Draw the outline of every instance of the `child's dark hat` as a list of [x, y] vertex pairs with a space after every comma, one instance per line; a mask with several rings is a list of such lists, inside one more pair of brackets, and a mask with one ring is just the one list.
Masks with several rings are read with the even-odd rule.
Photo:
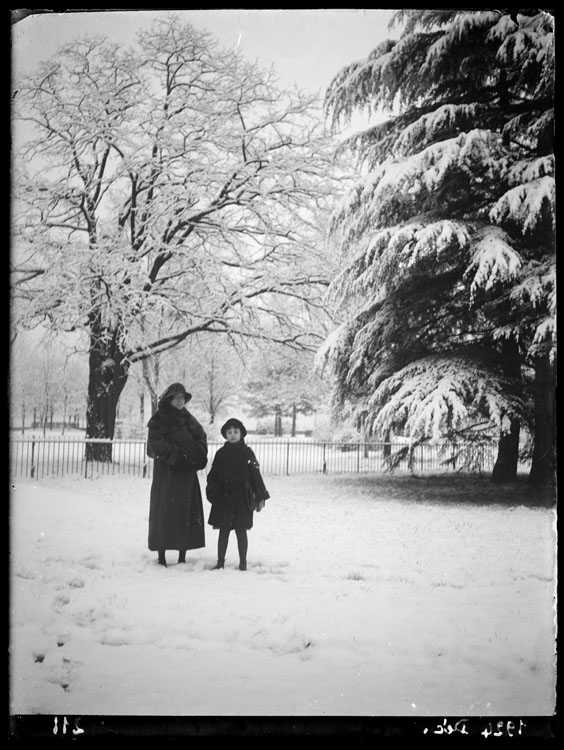
[[239, 429], [241, 433], [241, 437], [244, 438], [248, 432], [241, 421], [235, 418], [232, 418], [227, 420], [221, 428], [221, 433], [224, 438], [226, 438], [226, 434], [227, 430], [231, 427], [235, 427]]

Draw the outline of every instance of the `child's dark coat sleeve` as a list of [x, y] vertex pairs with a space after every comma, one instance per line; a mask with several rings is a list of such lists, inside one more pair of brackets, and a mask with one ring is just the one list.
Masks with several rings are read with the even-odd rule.
[[258, 501], [264, 501], [270, 498], [270, 495], [266, 487], [260, 471], [260, 466], [253, 451], [249, 447], [249, 468], [250, 480], [253, 491]]
[[219, 465], [216, 453], [212, 465], [207, 477], [206, 490], [206, 496], [209, 502], [213, 505], [219, 505], [226, 502], [224, 482], [220, 476]]

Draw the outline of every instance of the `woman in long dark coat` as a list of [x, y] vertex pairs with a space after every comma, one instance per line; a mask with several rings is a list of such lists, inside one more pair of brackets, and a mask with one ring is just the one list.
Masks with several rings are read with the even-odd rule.
[[148, 423], [147, 453], [154, 461], [154, 470], [150, 496], [148, 546], [151, 551], [158, 551], [158, 563], [166, 567], [166, 549], [179, 550], [178, 563], [185, 562], [186, 550], [205, 547], [205, 535], [202, 498], [197, 471], [204, 468], [207, 463], [207, 440], [205, 432], [197, 420], [184, 406], [192, 398], [181, 383], [174, 383], [165, 390], [159, 400], [157, 410]]
[[215, 569], [223, 569], [230, 533], [234, 528], [237, 538], [240, 570], [247, 570], [248, 530], [252, 528], [254, 511], [260, 511], [270, 496], [264, 484], [257, 459], [253, 451], [245, 442], [246, 430], [242, 422], [236, 419], [229, 419], [220, 430], [226, 442], [216, 453], [207, 478], [206, 492], [207, 498], [212, 505], [208, 522], [215, 529], [219, 529], [218, 548], [218, 561]]

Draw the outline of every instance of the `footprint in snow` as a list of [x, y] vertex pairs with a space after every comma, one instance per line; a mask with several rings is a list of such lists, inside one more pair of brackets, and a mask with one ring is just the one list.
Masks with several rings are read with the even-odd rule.
[[99, 641], [102, 645], [113, 646], [128, 645], [131, 641], [131, 636], [129, 632], [121, 628], [110, 628], [104, 631]]
[[70, 600], [69, 596], [65, 595], [66, 594], [62, 594], [55, 597], [53, 604], [53, 608], [58, 614], [62, 611], [65, 606], [69, 604]]
[[290, 656], [295, 656], [301, 660], [306, 661], [313, 658], [313, 648], [314, 644], [312, 639], [299, 634], [289, 634], [258, 631], [251, 639], [251, 647], [258, 649], [264, 649], [270, 651], [274, 654], [281, 657]]
[[101, 568], [99, 561], [99, 556], [92, 555], [85, 558], [79, 562], [85, 567], [89, 569], [94, 569], [96, 570]]
[[45, 664], [48, 668], [46, 679], [49, 682], [60, 685], [65, 692], [69, 692], [73, 681], [75, 679], [78, 668], [81, 663], [80, 661], [63, 656], [58, 655], [49, 659]]
[[19, 570], [15, 571], [15, 576], [26, 580], [32, 580], [36, 578], [36, 574], [33, 572], [23, 569], [24, 570]]
[[260, 575], [269, 574], [274, 575], [281, 580], [285, 580], [281, 576], [288, 571], [290, 564], [287, 562], [276, 563], [271, 565], [260, 562], [253, 565], [249, 565], [248, 569], [252, 569]]
[[346, 576], [346, 580], [361, 581], [362, 581], [366, 580], [364, 575], [360, 572], [356, 571], [353, 571]]

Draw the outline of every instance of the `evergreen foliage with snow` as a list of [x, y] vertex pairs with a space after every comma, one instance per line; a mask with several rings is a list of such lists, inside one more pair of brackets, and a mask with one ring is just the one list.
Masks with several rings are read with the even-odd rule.
[[551, 415], [530, 404], [528, 382], [542, 365], [553, 369], [555, 350], [555, 189], [553, 145], [554, 65], [553, 15], [546, 11], [451, 10], [399, 10], [391, 23], [403, 27], [398, 40], [381, 44], [368, 57], [341, 70], [327, 90], [325, 104], [336, 130], [360, 109], [380, 116], [379, 122], [345, 140], [340, 148], [357, 157], [359, 179], [333, 215], [332, 232], [341, 249], [341, 270], [330, 286], [330, 300], [342, 322], [318, 353], [318, 365], [327, 367], [337, 376], [336, 401], [341, 411], [366, 415], [369, 430], [403, 429], [414, 439], [437, 437], [484, 420], [501, 436], [509, 433], [511, 421], [525, 420], [531, 432], [552, 431]]

